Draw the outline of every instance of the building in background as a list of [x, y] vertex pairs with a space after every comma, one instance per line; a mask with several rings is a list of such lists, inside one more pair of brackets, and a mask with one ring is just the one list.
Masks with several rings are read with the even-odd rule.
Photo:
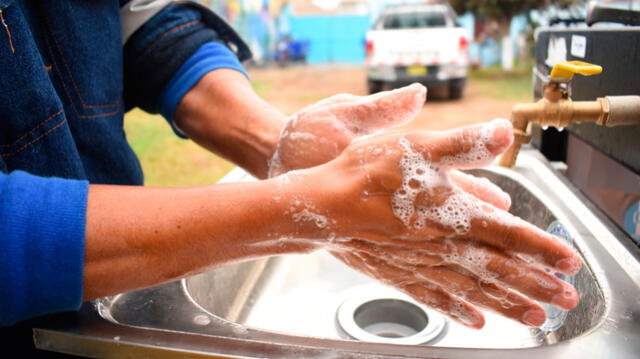
[[[370, 23], [369, 0], [344, 0], [340, 1], [332, 0], [317, 1], [293, 0], [289, 4], [291, 11], [285, 14], [289, 25], [288, 31], [292, 39], [297, 40], [308, 41], [309, 47], [307, 62], [311, 64], [330, 63], [340, 63], [363, 64], [365, 57], [365, 35]], [[282, 33], [286, 30], [281, 28]]]
[[[384, 7], [395, 4], [437, 1], [439, 0], [199, 0], [199, 2], [211, 8], [228, 21], [240, 34], [250, 46], [254, 55], [254, 63], [258, 65], [269, 64], [284, 57], [297, 58], [304, 51], [304, 62], [310, 64], [340, 63], [345, 64], [364, 64], [365, 56], [365, 34]], [[459, 17], [461, 25], [467, 29], [469, 39], [473, 40], [469, 46], [470, 58], [476, 66], [486, 66], [496, 64], [500, 61], [500, 45], [496, 39], [495, 28], [490, 21], [486, 21], [471, 14], [465, 14]], [[545, 12], [534, 12], [532, 16], [519, 15], [512, 22], [510, 33], [516, 54], [524, 54], [526, 47], [524, 40], [529, 29], [529, 18], [544, 23]], [[284, 56], [282, 51], [288, 51]]]

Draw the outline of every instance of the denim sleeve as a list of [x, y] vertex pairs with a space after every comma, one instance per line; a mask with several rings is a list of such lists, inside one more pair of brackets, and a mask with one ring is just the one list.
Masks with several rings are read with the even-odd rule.
[[235, 31], [222, 19], [205, 7], [195, 3], [187, 2], [177, 2], [171, 4], [155, 15], [135, 32], [127, 41], [124, 47], [124, 73], [125, 77], [124, 96], [127, 109], [137, 106], [150, 113], [160, 113], [160, 100], [162, 92], [179, 68], [203, 45], [210, 42], [216, 42], [222, 44], [231, 49], [240, 62], [251, 58], [251, 52]]
[[86, 207], [88, 188], [88, 182], [84, 181], [37, 177], [18, 170], [8, 174], [0, 172], [0, 284], [0, 325], [5, 326], [33, 317], [56, 312], [78, 309], [82, 304]]

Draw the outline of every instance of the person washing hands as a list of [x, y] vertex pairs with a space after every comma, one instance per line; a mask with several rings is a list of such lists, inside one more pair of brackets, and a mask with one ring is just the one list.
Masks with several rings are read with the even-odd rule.
[[[0, 324], [6, 326], [45, 314], [78, 309], [83, 301], [160, 284], [230, 263], [262, 256], [327, 250], [353, 268], [398, 289], [467, 326], [479, 329], [485, 324], [481, 309], [491, 310], [529, 326], [542, 326], [546, 316], [537, 301], [552, 303], [564, 309], [574, 309], [580, 297], [574, 288], [545, 271], [545, 266], [572, 275], [581, 268], [580, 256], [545, 232], [507, 213], [511, 199], [497, 187], [458, 170], [487, 165], [512, 143], [511, 123], [501, 120], [445, 132], [381, 132], [411, 120], [425, 102], [426, 90], [421, 84], [365, 97], [338, 94], [288, 117], [255, 95], [240, 62], [250, 55], [245, 43], [219, 17], [195, 3], [164, 1], [95, 1], [65, 0], [52, 3], [0, 0], [0, 10], [4, 31], [0, 31], [0, 111], [3, 120], [0, 131]], [[184, 188], [144, 188], [140, 166], [123, 133], [123, 113], [136, 106], [153, 113], [162, 113], [180, 136], [186, 137], [254, 174], [260, 181]]]

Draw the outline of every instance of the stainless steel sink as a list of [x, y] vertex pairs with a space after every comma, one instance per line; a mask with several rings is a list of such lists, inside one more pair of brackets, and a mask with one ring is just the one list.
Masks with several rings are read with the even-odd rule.
[[[526, 358], [595, 357], [636, 358], [640, 352], [640, 255], [629, 239], [591, 205], [535, 150], [529, 149], [520, 153], [519, 166], [512, 170], [495, 167], [472, 171], [476, 175], [488, 178], [509, 193], [513, 200], [512, 212], [542, 228], [558, 222], [572, 235], [575, 245], [583, 257], [585, 266], [573, 280], [582, 297], [579, 306], [568, 313], [562, 325], [554, 332], [529, 328], [487, 312], [485, 329], [472, 330], [442, 318], [390, 289], [377, 285], [370, 279], [350, 269], [324, 252], [266, 258], [224, 267], [179, 281], [152, 288], [101, 299], [84, 305], [80, 313], [70, 314], [55, 325], [44, 325], [34, 330], [38, 348], [94, 357], [153, 356], [254, 357], [330, 358], [339, 357], [376, 358], [429, 357], [510, 358], [516, 355]], [[357, 322], [368, 328], [377, 328], [379, 336], [358, 340], [339, 323], [338, 313], [350, 304]], [[431, 332], [425, 339], [406, 346], [399, 337], [417, 335], [421, 330]], [[235, 169], [226, 181], [252, 180]], [[355, 305], [351, 302], [365, 297]]]

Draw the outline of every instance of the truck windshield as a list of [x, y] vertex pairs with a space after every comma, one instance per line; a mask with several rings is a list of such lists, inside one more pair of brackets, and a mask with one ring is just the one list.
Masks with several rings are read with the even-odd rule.
[[412, 13], [398, 13], [386, 15], [383, 21], [383, 29], [404, 29], [413, 28], [436, 27], [442, 27], [446, 26], [446, 20], [444, 14], [440, 12], [416, 12]]

